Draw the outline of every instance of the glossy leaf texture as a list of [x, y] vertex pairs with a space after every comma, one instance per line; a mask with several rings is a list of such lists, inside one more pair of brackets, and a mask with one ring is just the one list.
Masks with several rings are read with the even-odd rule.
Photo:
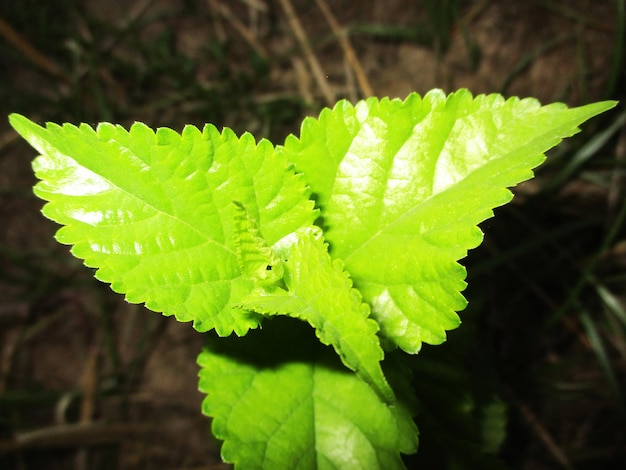
[[478, 224], [493, 215], [492, 209], [511, 200], [509, 188], [533, 176], [532, 170], [545, 160], [544, 152], [575, 133], [582, 122], [614, 106], [615, 102], [603, 102], [572, 109], [558, 103], [544, 106], [534, 99], [505, 99], [499, 95], [482, 95], [475, 97], [466, 89], [447, 95], [435, 89], [422, 97], [413, 93], [405, 101], [371, 98], [354, 105], [342, 100], [332, 109], [323, 110], [318, 119], [305, 118], [299, 137], [290, 136], [281, 149], [305, 177], [313, 192], [322, 216], [321, 223], [333, 258], [341, 259], [381, 327], [381, 333], [393, 344], [410, 353], [419, 352], [422, 342], [437, 344], [445, 340], [447, 330], [457, 327], [460, 322], [457, 312], [465, 307], [466, 301], [461, 293], [465, 287], [466, 270], [457, 262], [483, 241]]
[[183, 321], [193, 321], [196, 329], [206, 331], [215, 328], [220, 335], [227, 335], [234, 331], [241, 336], [258, 325], [259, 318], [232, 306], [255, 287], [254, 279], [242, 271], [235, 245], [237, 202], [244, 205], [256, 222], [259, 232], [270, 246], [300, 227], [310, 225], [316, 216], [302, 177], [294, 174], [284, 156], [277, 153], [268, 140], [257, 143], [249, 133], [238, 138], [231, 130], [220, 131], [208, 124], [203, 131], [188, 125], [181, 134], [165, 128], [154, 131], [143, 124], [135, 123], [129, 131], [107, 123], [101, 124], [95, 130], [84, 123], [80, 126], [47, 124], [44, 129], [19, 115], [12, 115], [9, 122], [41, 155], [32, 164], [40, 181], [35, 188], [36, 195], [48, 201], [43, 210], [45, 215], [63, 226], [56, 234], [60, 242], [73, 245], [72, 252], [90, 267], [97, 268], [96, 278], [111, 284], [112, 290], [125, 294], [128, 302], [145, 303], [147, 307]]
[[370, 310], [367, 304], [363, 303], [360, 293], [355, 289], [340, 260], [332, 260], [328, 252], [320, 231], [301, 229], [294, 233], [296, 241], [286, 251], [279, 248], [278, 255], [286, 260], [284, 264], [284, 275], [285, 289], [277, 286], [260, 286], [242, 301], [241, 306], [251, 311], [269, 315], [285, 315], [305, 321], [315, 328], [317, 336], [324, 345], [332, 345], [344, 364], [370, 385], [384, 402], [392, 405], [395, 401], [395, 396], [384, 375], [380, 364], [384, 356], [377, 334], [379, 325], [369, 317]]
[[400, 401], [391, 407], [383, 402], [373, 390], [353, 373], [344, 368], [329, 349], [320, 345], [304, 323], [284, 318], [275, 318], [264, 323], [262, 331], [251, 332], [244, 338], [228, 338], [210, 342], [198, 359], [200, 366], [200, 390], [208, 395], [203, 402], [203, 412], [213, 418], [212, 430], [214, 435], [224, 441], [221, 451], [223, 459], [242, 469], [353, 469], [390, 470], [404, 468], [400, 454], [414, 453], [417, 447], [417, 431], [408, 408]]

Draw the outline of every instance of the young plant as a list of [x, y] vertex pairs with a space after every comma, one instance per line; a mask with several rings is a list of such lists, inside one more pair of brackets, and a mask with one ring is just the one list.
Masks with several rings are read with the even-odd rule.
[[192, 323], [199, 332], [216, 331], [221, 338], [211, 335], [198, 359], [204, 413], [213, 418], [212, 432], [223, 441], [222, 458], [241, 468], [403, 468], [402, 454], [414, 453], [418, 446], [409, 373], [400, 356], [417, 355], [423, 342], [439, 345], [460, 322], [457, 312], [464, 308], [465, 269], [458, 262], [484, 238], [477, 225], [513, 197], [508, 188], [530, 178], [547, 150], [578, 131], [578, 125], [616, 105], [611, 101], [571, 109], [560, 103], [542, 106], [536, 100], [472, 94], [466, 89], [447, 95], [435, 89], [423, 97], [413, 93], [405, 101], [371, 98], [353, 105], [344, 100], [303, 122], [299, 138], [292, 135], [279, 147], [246, 133], [239, 138], [229, 129], [185, 127], [181, 134], [164, 127], [155, 131], [138, 122], [128, 130], [108, 123], [40, 127], [19, 114], [10, 116], [11, 125], [41, 154], [32, 164], [39, 180], [34, 192], [47, 202], [42, 213], [62, 225], [55, 238], [73, 246], [71, 251], [126, 300]]

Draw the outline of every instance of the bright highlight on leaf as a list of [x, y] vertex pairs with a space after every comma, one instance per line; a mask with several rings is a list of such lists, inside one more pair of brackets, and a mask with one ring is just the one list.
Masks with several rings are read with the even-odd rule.
[[[460, 322], [457, 312], [463, 309], [466, 271], [458, 262], [483, 241], [479, 224], [493, 215], [493, 209], [511, 200], [509, 188], [531, 177], [547, 150], [578, 131], [578, 125], [616, 105], [613, 101], [569, 109], [563, 104], [540, 105], [536, 100], [484, 95], [474, 97], [466, 89], [447, 95], [436, 89], [422, 97], [412, 93], [405, 101], [371, 98], [353, 105], [344, 101], [303, 122], [300, 137], [290, 136], [282, 147], [207, 125], [202, 131], [188, 125], [180, 134], [164, 127], [155, 131], [138, 122], [128, 130], [105, 122], [97, 127], [48, 124], [42, 128], [20, 115], [10, 115], [11, 125], [41, 154], [32, 164], [39, 180], [34, 192], [47, 202], [43, 214], [62, 225], [56, 236], [117, 292], [126, 294], [127, 300], [192, 323], [199, 332], [215, 329], [219, 336], [244, 335], [267, 317], [263, 329], [245, 338], [221, 338], [200, 354], [200, 389], [208, 394], [202, 410], [212, 418], [215, 435], [224, 440], [223, 458], [244, 468], [402, 469], [400, 454], [417, 450], [417, 431], [406, 404], [407, 372], [392, 359], [383, 366], [383, 345], [416, 354], [424, 343], [439, 344]], [[342, 367], [331, 350], [312, 341], [311, 325], [321, 343], [332, 346], [346, 368]], [[275, 316], [289, 316], [309, 323], [299, 322]], [[312, 191], [317, 206], [308, 198]]]
[[302, 125], [300, 138], [289, 136], [282, 150], [304, 176], [316, 196], [323, 220], [325, 238], [329, 242], [333, 258], [342, 259], [355, 284], [369, 304], [384, 336], [407, 352], [418, 353], [422, 342], [437, 344], [445, 341], [445, 331], [457, 327], [460, 322], [456, 312], [464, 308], [465, 269], [456, 262], [482, 242], [482, 233], [476, 225], [493, 215], [492, 209], [508, 202], [513, 197], [508, 188], [532, 177], [532, 170], [542, 162], [546, 151], [577, 131], [582, 122], [614, 106], [615, 102], [606, 102], [570, 109], [561, 103], [542, 107], [535, 99], [503, 98], [499, 95], [480, 95], [475, 98], [466, 89], [449, 95], [435, 89], [423, 97], [413, 93], [405, 101], [371, 98], [354, 106], [345, 101], [323, 111], [318, 119], [307, 118]]
[[36, 174], [42, 181], [35, 186], [36, 195], [50, 202], [44, 207], [44, 214], [63, 226], [56, 235], [60, 242], [74, 245], [72, 252], [89, 266], [98, 269], [96, 276], [134, 303], [145, 302], [147, 307], [183, 321], [193, 320], [195, 329], [205, 331], [215, 328], [220, 335], [227, 335], [234, 331], [241, 336], [258, 325], [258, 318], [232, 306], [253, 289], [254, 281], [242, 272], [235, 246], [235, 220], [239, 216], [234, 201], [244, 204], [258, 222], [259, 229], [267, 243], [272, 244], [313, 220], [315, 216], [303, 179], [293, 173], [284, 157], [266, 140], [257, 145], [249, 133], [238, 139], [230, 129], [220, 133], [209, 124], [201, 132], [193, 126], [186, 126], [181, 135], [169, 129], [152, 130], [142, 124], [134, 124], [129, 132], [120, 127], [101, 123], [96, 131], [84, 124], [80, 126], [48, 124], [44, 129], [17, 114], [10, 117], [13, 127], [42, 154], [33, 162]]

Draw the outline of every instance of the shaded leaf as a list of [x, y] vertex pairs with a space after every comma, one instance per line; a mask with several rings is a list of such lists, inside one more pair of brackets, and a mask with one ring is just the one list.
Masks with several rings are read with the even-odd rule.
[[200, 366], [200, 390], [208, 394], [203, 403], [203, 412], [213, 418], [213, 434], [223, 440], [222, 458], [242, 469], [395, 469], [404, 468], [399, 453], [413, 453], [417, 445], [417, 430], [406, 407], [401, 402], [391, 407], [381, 401], [369, 386], [339, 364], [333, 354], [321, 347], [304, 324], [286, 320], [275, 319], [264, 324], [263, 331], [252, 332], [245, 338], [234, 340], [230, 338], [212, 341], [198, 359]]

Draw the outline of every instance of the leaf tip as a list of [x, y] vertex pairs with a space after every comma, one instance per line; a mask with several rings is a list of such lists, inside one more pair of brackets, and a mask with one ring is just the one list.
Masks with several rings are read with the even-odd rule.
[[32, 121], [26, 117], [18, 113], [11, 113], [8, 118], [9, 123], [18, 134], [25, 138], [29, 135], [31, 135], [35, 129], [39, 129], [43, 130], [43, 128]]
[[19, 125], [19, 123], [24, 121], [28, 119], [24, 117], [24, 116], [18, 113], [10, 113], [8, 117], [9, 122], [14, 128], [16, 124]]

